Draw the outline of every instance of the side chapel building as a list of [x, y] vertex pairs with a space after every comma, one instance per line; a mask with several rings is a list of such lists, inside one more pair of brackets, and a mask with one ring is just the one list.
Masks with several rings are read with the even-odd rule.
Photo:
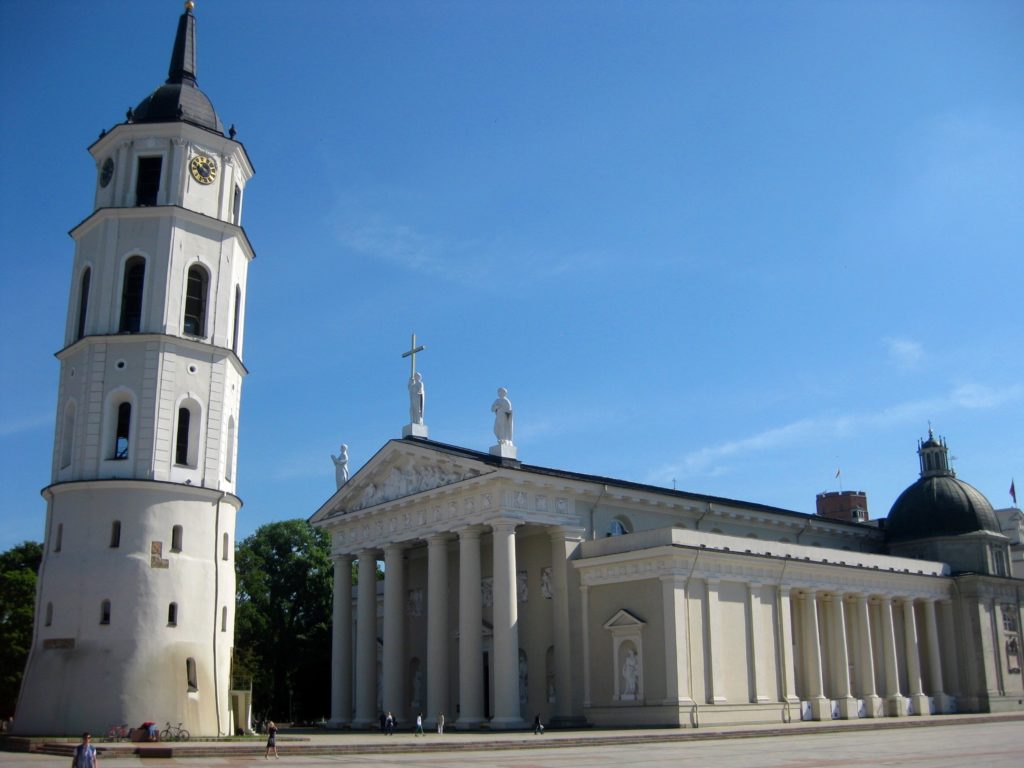
[[[750, 503], [530, 465], [517, 460], [409, 436], [389, 442], [311, 517], [312, 524], [331, 532], [335, 574], [331, 725], [337, 727], [372, 728], [383, 710], [408, 723], [421, 711], [429, 723], [442, 714], [459, 728], [518, 728], [539, 717], [555, 725], [680, 726], [1024, 710], [1019, 626], [1024, 582], [1010, 572], [1009, 544], [986, 497], [954, 475], [945, 443], [931, 435], [919, 444], [920, 478], [897, 499], [887, 519], [873, 523], [838, 520]], [[381, 556], [385, 566], [382, 589], [373, 574]], [[358, 587], [350, 588], [350, 570], [358, 560]]]

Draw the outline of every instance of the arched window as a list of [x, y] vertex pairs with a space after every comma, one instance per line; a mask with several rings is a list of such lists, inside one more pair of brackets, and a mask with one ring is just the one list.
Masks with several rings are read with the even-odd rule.
[[156, 205], [159, 191], [162, 167], [162, 157], [158, 156], [138, 157], [136, 188], [136, 206], [151, 206]]
[[176, 602], [171, 602], [168, 607], [168, 615], [167, 620], [168, 626], [177, 626], [178, 610], [178, 606]]
[[184, 333], [195, 336], [205, 336], [205, 319], [207, 298], [208, 274], [204, 268], [198, 265], [193, 265], [188, 272], [187, 278], [183, 328]]
[[236, 286], [235, 295], [232, 334], [232, 351], [238, 355], [238, 348], [240, 324], [241, 300], [241, 291], [240, 286]]
[[110, 548], [119, 548], [121, 535], [121, 522], [116, 520], [112, 524], [111, 529]]
[[117, 412], [117, 417], [114, 435], [113, 454], [112, 458], [116, 460], [123, 460], [128, 458], [129, 445], [130, 441], [131, 417], [131, 404], [128, 402], [122, 402], [118, 405]]
[[222, 539], [222, 560], [226, 561], [229, 560], [229, 534], [224, 531]]
[[138, 333], [141, 328], [143, 293], [145, 278], [145, 260], [140, 256], [134, 256], [126, 261], [122, 289], [121, 314], [119, 329], [121, 333]]
[[91, 276], [91, 269], [87, 267], [82, 274], [80, 289], [79, 308], [76, 336], [76, 340], [81, 339], [85, 334], [86, 322]]
[[617, 536], [632, 533], [632, 522], [626, 517], [621, 515], [616, 517], [611, 521], [607, 535], [608, 536]]
[[186, 407], [180, 407], [178, 411], [178, 421], [176, 435], [175, 462], [180, 465], [185, 465], [189, 464], [188, 458], [189, 446], [190, 410]]
[[53, 618], [53, 607], [52, 602], [48, 602], [46, 607], [45, 620], [45, 626], [51, 626]]
[[67, 468], [71, 463], [72, 459], [74, 432], [76, 416], [76, 407], [74, 401], [68, 403], [65, 411], [62, 429], [61, 442], [61, 468]]
[[101, 604], [101, 610], [100, 625], [109, 625], [111, 622], [111, 604], [110, 600], [103, 600]]
[[171, 548], [172, 552], [180, 552], [182, 549], [183, 533], [183, 529], [181, 525], [175, 525], [172, 529], [172, 539]]
[[235, 185], [234, 189], [232, 211], [233, 223], [237, 225], [240, 224], [240, 215], [242, 195], [241, 188], [237, 185]]
[[186, 667], [187, 689], [190, 692], [198, 692], [196, 663], [194, 658], [188, 657], [186, 660]]

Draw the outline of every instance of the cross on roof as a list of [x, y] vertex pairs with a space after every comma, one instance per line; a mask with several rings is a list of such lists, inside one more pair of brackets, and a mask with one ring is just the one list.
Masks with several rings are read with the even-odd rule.
[[410, 349], [400, 355], [404, 358], [407, 357], [411, 357], [411, 362], [410, 379], [414, 378], [416, 370], [415, 367], [415, 357], [417, 353], [426, 350], [424, 345], [416, 346], [416, 336], [413, 332], [411, 339], [411, 344]]

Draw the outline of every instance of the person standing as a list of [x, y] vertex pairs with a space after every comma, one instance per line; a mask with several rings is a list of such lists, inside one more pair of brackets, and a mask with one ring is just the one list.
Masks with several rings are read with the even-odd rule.
[[423, 728], [423, 718], [422, 713], [418, 713], [416, 720], [416, 725], [414, 735], [415, 736], [425, 735]]
[[274, 722], [269, 720], [267, 727], [268, 738], [266, 748], [265, 758], [269, 760], [269, 756], [272, 750], [275, 757], [279, 759], [279, 756], [276, 745], [276, 738], [278, 730]]
[[535, 717], [534, 722], [534, 735], [543, 735], [544, 727], [541, 721], [539, 712]]
[[96, 751], [91, 742], [91, 735], [88, 731], [82, 734], [82, 742], [75, 747], [74, 755], [72, 764], [73, 768], [98, 768], [98, 763]]
[[443, 713], [441, 713], [438, 718], [437, 723], [437, 734], [443, 734], [444, 732], [445, 718]]

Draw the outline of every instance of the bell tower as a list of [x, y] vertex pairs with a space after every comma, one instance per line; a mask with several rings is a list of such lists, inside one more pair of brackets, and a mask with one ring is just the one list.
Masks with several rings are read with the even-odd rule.
[[58, 353], [60, 372], [51, 482], [43, 491], [47, 514], [34, 637], [18, 706], [17, 732], [59, 734], [104, 731], [111, 723], [180, 722], [195, 735], [231, 734], [229, 691], [235, 596], [234, 551], [235, 518], [241, 502], [235, 493], [240, 396], [244, 376], [243, 351], [247, 267], [255, 254], [241, 226], [243, 195], [254, 170], [232, 127], [226, 134], [212, 104], [196, 82], [196, 18], [188, 1], [177, 28], [167, 80], [89, 148], [98, 169], [93, 212], [70, 231], [75, 244], [64, 346]]

